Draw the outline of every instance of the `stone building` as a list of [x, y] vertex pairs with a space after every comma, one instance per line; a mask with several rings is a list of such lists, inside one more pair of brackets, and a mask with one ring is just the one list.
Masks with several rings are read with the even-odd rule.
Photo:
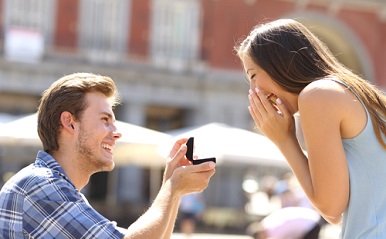
[[94, 72], [111, 76], [116, 80], [123, 98], [123, 105], [117, 109], [117, 119], [163, 131], [191, 125], [198, 125], [210, 122], [222, 122], [233, 126], [250, 129], [251, 121], [246, 107], [248, 86], [241, 71], [241, 65], [233, 51], [233, 47], [240, 38], [248, 33], [252, 26], [264, 20], [286, 17], [295, 18], [303, 22], [319, 35], [346, 65], [381, 87], [386, 86], [386, 70], [382, 65], [386, 56], [385, 33], [386, 3], [381, 0], [244, 0], [121, 0], [108, 1], [87, 0], [0, 0], [0, 93], [0, 111], [15, 114], [35, 112], [40, 93], [56, 79], [66, 74], [79, 71]]

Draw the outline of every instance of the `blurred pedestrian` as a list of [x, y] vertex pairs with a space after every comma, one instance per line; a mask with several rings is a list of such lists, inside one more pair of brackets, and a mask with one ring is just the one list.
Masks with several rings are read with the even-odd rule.
[[318, 239], [321, 228], [321, 216], [314, 210], [309, 208], [299, 207], [284, 207], [286, 208], [279, 209], [273, 212], [264, 218], [259, 222], [252, 223], [247, 229], [247, 234], [253, 237], [253, 239]]
[[182, 197], [179, 209], [180, 215], [180, 229], [182, 233], [189, 237], [191, 235], [196, 231], [196, 228], [197, 224], [201, 218], [205, 208], [205, 201], [203, 196], [202, 193], [192, 193]]
[[298, 181], [296, 177], [291, 173], [287, 173], [289, 174], [284, 175], [283, 179], [280, 180], [276, 183], [275, 188], [275, 193], [279, 196], [281, 203], [281, 207], [290, 207], [292, 206], [297, 207], [297, 206], [313, 208], [313, 207], [303, 190], [300, 186]]

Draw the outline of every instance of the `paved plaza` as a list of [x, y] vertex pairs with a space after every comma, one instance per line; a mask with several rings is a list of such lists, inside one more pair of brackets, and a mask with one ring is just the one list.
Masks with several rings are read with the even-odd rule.
[[[188, 237], [183, 234], [179, 233], [174, 233], [171, 238], [172, 239], [252, 239], [251, 237], [243, 235], [236, 235], [216, 234], [212, 234], [198, 233], [191, 235], [193, 236]], [[339, 238], [340, 228], [339, 226], [330, 225], [326, 225], [322, 228], [319, 239], [337, 239]]]

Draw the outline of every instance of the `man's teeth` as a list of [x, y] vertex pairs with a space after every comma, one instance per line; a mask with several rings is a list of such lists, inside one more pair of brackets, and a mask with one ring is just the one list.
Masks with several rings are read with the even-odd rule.
[[113, 147], [107, 144], [102, 144], [102, 147], [107, 149], [112, 150]]

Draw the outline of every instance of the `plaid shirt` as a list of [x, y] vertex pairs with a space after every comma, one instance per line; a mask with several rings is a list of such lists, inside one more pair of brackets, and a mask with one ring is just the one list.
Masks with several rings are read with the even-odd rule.
[[123, 238], [123, 234], [119, 230], [115, 223], [108, 220], [98, 213], [87, 201], [82, 193], [77, 190], [58, 163], [50, 155], [43, 151], [39, 151], [35, 163], [30, 165], [23, 169], [8, 181], [3, 187], [0, 192], [0, 238], [8, 239], [9, 238], [83, 238]]

